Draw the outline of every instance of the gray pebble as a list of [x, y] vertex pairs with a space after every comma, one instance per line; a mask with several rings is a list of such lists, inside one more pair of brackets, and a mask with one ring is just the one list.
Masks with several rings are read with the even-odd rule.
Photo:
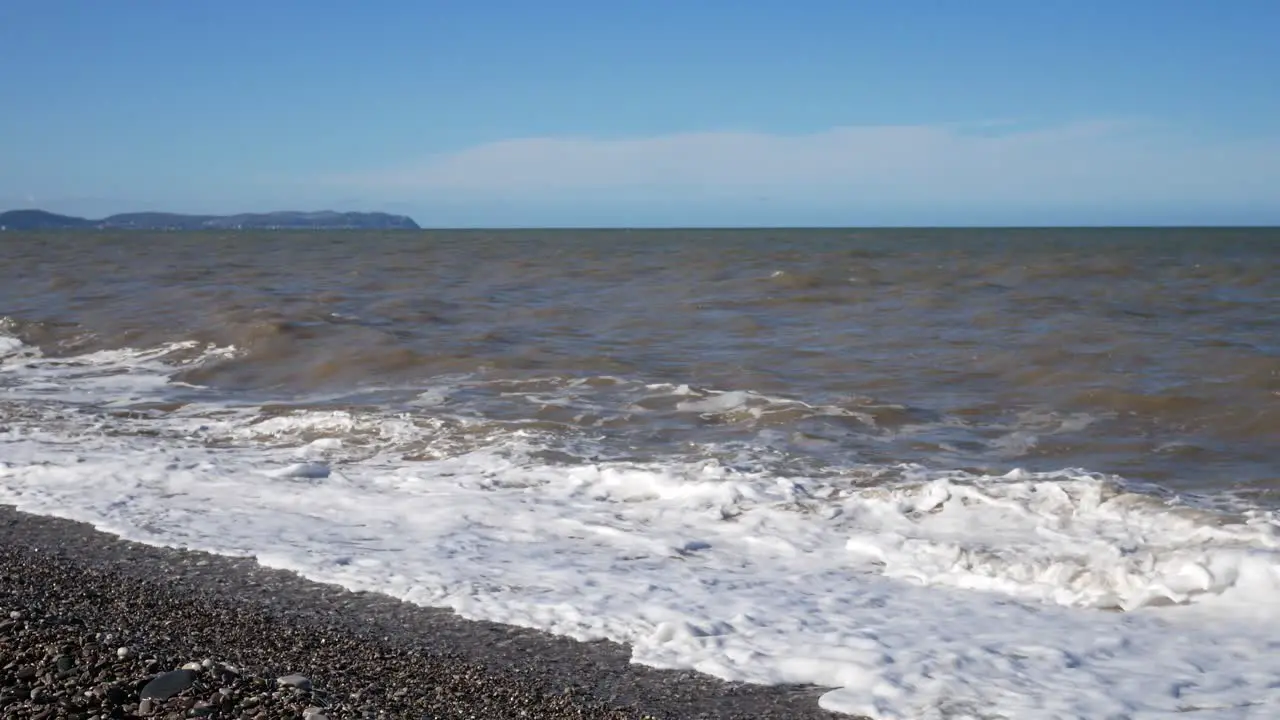
[[192, 670], [180, 669], [158, 675], [146, 684], [141, 691], [141, 697], [146, 698], [154, 698], [160, 700], [165, 700], [189, 688], [195, 681], [197, 676]]
[[304, 676], [296, 674], [292, 674], [278, 678], [277, 683], [282, 686], [293, 687], [303, 691], [308, 691], [312, 690], [312, 682]]

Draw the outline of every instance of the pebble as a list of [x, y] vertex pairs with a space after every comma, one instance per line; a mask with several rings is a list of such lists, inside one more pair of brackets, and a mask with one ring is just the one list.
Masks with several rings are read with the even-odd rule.
[[295, 674], [277, 678], [278, 685], [284, 686], [293, 687], [305, 692], [310, 692], [313, 688], [311, 681], [304, 676]]
[[179, 669], [155, 675], [141, 690], [141, 696], [145, 698], [152, 698], [160, 700], [165, 700], [189, 688], [195, 681], [196, 675], [193, 671], [185, 669]]

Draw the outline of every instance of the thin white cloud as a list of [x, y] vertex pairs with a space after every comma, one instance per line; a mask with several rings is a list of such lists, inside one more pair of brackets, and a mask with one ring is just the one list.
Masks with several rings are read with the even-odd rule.
[[1276, 203], [1280, 195], [1280, 139], [1268, 138], [1234, 141], [1208, 141], [1141, 122], [1093, 121], [1026, 129], [1002, 122], [969, 127], [916, 125], [841, 127], [801, 136], [744, 132], [708, 132], [621, 139], [555, 137], [502, 140], [428, 158], [410, 166], [324, 179], [326, 185], [377, 192], [392, 199], [419, 197], [428, 193], [437, 198], [527, 202], [556, 201], [582, 194], [605, 199], [798, 198], [856, 198], [861, 202], [916, 203], [1065, 204], [1096, 203]]

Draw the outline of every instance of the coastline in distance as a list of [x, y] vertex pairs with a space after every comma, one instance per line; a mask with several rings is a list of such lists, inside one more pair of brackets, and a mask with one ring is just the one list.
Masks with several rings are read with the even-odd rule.
[[37, 209], [25, 209], [0, 212], [0, 230], [130, 229], [137, 230], [346, 229], [392, 229], [417, 230], [421, 229], [414, 220], [407, 216], [375, 212], [344, 212], [328, 211], [308, 212], [288, 211], [223, 215], [194, 215], [158, 212], [123, 213], [96, 220], [59, 214]]

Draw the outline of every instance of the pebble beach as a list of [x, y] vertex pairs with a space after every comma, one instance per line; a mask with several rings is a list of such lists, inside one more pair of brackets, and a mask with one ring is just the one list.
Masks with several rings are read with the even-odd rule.
[[815, 707], [816, 689], [733, 685], [691, 673], [654, 670], [629, 664], [627, 649], [610, 643], [579, 643], [526, 630], [463, 620], [449, 613], [305, 581], [289, 573], [263, 569], [251, 561], [120, 541], [77, 522], [30, 515], [0, 506], [0, 708], [3, 718], [274, 718], [333, 720], [340, 718], [522, 718], [604, 720], [703, 718], [833, 718]]

